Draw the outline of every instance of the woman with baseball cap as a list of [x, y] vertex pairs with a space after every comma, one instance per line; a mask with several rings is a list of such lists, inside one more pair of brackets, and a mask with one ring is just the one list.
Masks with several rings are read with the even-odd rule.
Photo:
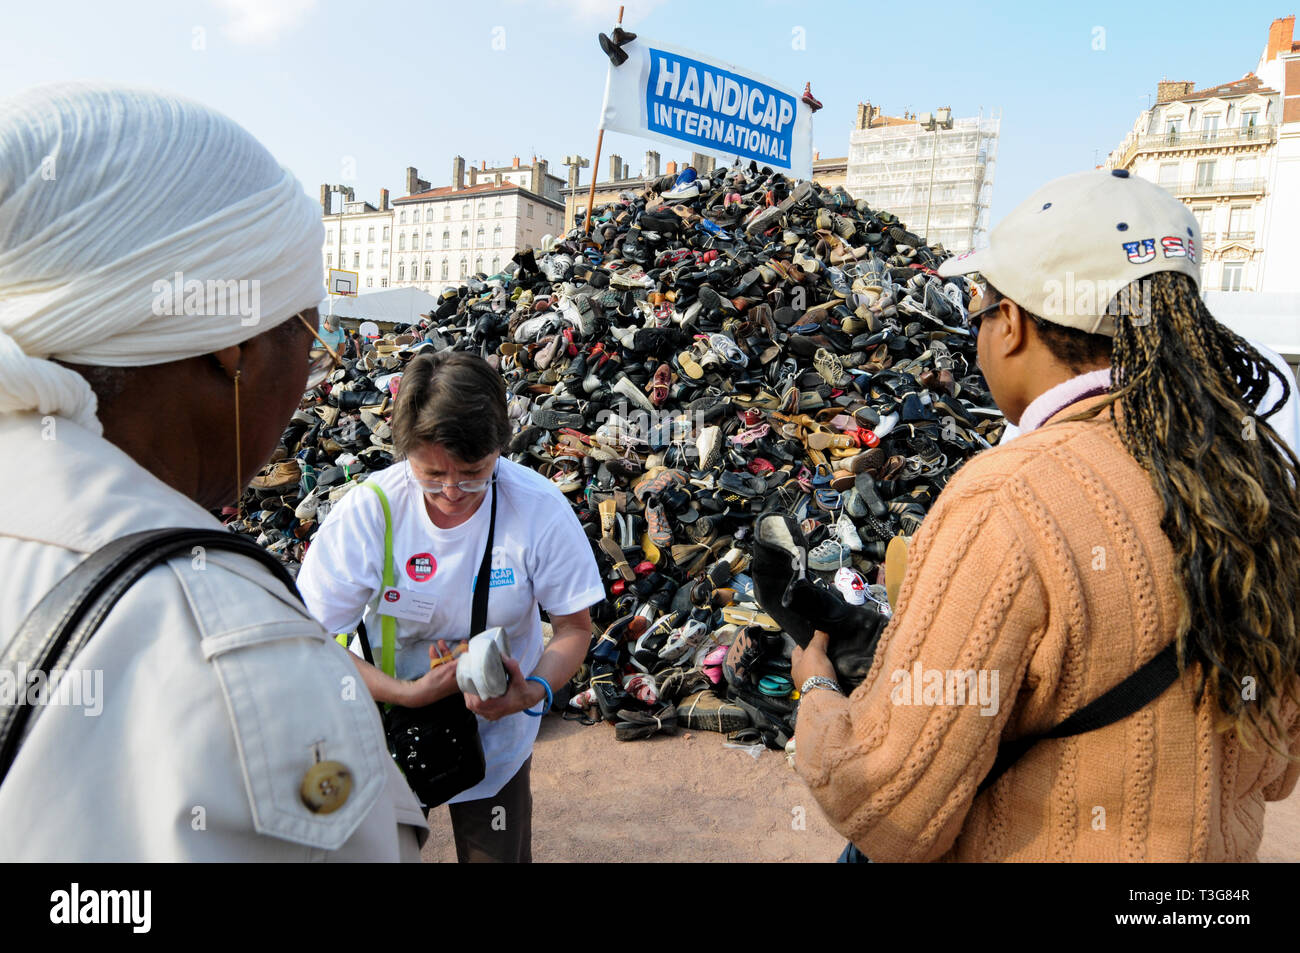
[[1261, 842], [1265, 801], [1286, 797], [1300, 776], [1300, 632], [1300, 501], [1296, 487], [1300, 462], [1270, 426], [1262, 398], [1281, 372], [1208, 312], [1198, 294], [1200, 235], [1191, 212], [1162, 188], [1118, 171], [1074, 174], [1045, 185], [994, 229], [989, 247], [943, 263], [940, 276], [974, 283], [968, 322], [990, 392], [1023, 435], [970, 461], [949, 483], [916, 536], [897, 611], [883, 634], [870, 676], [848, 699], [835, 686], [822, 635], [795, 657], [794, 680], [804, 686], [796, 736], [798, 769], [836, 827], [873, 860], [1253, 860]]

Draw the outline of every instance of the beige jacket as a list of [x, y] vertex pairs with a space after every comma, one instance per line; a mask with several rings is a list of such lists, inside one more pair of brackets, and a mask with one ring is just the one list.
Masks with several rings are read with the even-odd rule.
[[[379, 861], [418, 860], [417, 833], [426, 829], [422, 812], [387, 752], [377, 709], [346, 655], [264, 567], [234, 553], [212, 552], [173, 559], [149, 572], [123, 597], [81, 655], [60, 705], [42, 706], [0, 792], [0, 860], [77, 861]], [[7, 643], [35, 603], [88, 553], [126, 533], [160, 527], [220, 527], [206, 511], [156, 479], [114, 446], [64, 418], [0, 414], [0, 624], [0, 641]], [[350, 797], [333, 813], [315, 815], [301, 802], [300, 789], [317, 741], [322, 759], [341, 762], [354, 778]]]

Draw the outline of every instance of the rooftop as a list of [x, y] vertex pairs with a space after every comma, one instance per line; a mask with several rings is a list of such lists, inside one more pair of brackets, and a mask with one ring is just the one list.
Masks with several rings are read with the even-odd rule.
[[1262, 81], [1253, 73], [1248, 73], [1241, 79], [1201, 90], [1195, 90], [1168, 100], [1174, 102], [1185, 102], [1213, 98], [1220, 98], [1240, 96], [1255, 93], [1263, 95], [1276, 95], [1277, 91], [1263, 85]]
[[457, 198], [477, 194], [502, 193], [513, 191], [525, 192], [540, 202], [558, 207], [560, 205], [512, 182], [504, 181], [499, 186], [494, 182], [483, 183], [459, 189], [449, 185], [393, 199], [393, 204], [405, 203], [445, 198]]

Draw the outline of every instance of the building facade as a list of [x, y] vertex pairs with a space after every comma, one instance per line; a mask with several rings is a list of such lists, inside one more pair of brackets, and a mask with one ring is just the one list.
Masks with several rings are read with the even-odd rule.
[[819, 152], [814, 152], [812, 174], [812, 181], [830, 191], [834, 191], [838, 187], [847, 187], [848, 157], [844, 156], [827, 158], [821, 158]]
[[1191, 209], [1201, 229], [1202, 289], [1228, 291], [1300, 291], [1300, 274], [1294, 263], [1300, 251], [1300, 227], [1295, 219], [1300, 206], [1300, 47], [1293, 42], [1294, 16], [1274, 21], [1258, 69], [1237, 80], [1198, 90], [1188, 81], [1159, 81], [1155, 104], [1141, 112], [1122, 144], [1108, 156], [1107, 168], [1128, 170], [1169, 190]]
[[[393, 213], [389, 206], [389, 190], [381, 190], [378, 206], [355, 200], [353, 189], [345, 187], [321, 185], [322, 219], [326, 233], [322, 253], [323, 268], [322, 279], [323, 288], [331, 267], [358, 273], [358, 291], [375, 290], [389, 286], [391, 228]], [[331, 199], [334, 192], [339, 194], [338, 213], [331, 213]]]
[[563, 181], [549, 173], [547, 161], [535, 159], [529, 166], [521, 166], [517, 157], [511, 166], [489, 169], [485, 164], [466, 170], [464, 158], [453, 159], [452, 185], [431, 189], [414, 168], [407, 168], [407, 195], [394, 200], [389, 279], [391, 286], [411, 286], [433, 292], [478, 273], [497, 274], [520, 249], [536, 246], [544, 234], [559, 232], [563, 227], [564, 206], [560, 194]]
[[856, 198], [864, 200], [874, 209], [886, 210], [898, 216], [910, 230], [954, 253], [965, 252], [986, 241], [1000, 125], [1000, 115], [950, 119], [945, 109], [934, 115], [883, 116], [879, 106], [860, 102], [850, 140], [845, 189]]

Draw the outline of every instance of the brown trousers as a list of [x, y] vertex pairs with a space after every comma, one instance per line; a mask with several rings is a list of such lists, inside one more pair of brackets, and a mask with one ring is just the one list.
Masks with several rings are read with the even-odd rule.
[[531, 863], [531, 827], [532, 801], [530, 777], [531, 755], [515, 775], [495, 796], [449, 805], [458, 863]]

